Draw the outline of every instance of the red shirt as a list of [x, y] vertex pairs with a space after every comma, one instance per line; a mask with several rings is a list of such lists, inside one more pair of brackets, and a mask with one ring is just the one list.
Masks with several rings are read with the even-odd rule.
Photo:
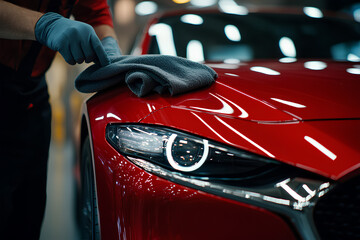
[[[69, 0], [61, 0], [60, 6], [58, 6], [58, 13], [64, 16], [69, 16], [71, 12], [75, 19], [89, 24], [94, 27], [100, 25], [107, 24], [105, 25], [113, 26], [111, 15], [106, 0], [77, 0], [73, 1]], [[28, 52], [33, 42], [28, 40], [14, 40], [0, 39], [0, 63], [17, 71], [21, 62]], [[49, 67], [56, 53], [43, 45], [35, 62], [34, 68], [31, 75], [34, 77], [42, 75]], [[46, 13], [50, 0], [8, 0], [8, 2], [33, 10]], [[74, 4], [70, 4], [70, 2], [75, 2]]]

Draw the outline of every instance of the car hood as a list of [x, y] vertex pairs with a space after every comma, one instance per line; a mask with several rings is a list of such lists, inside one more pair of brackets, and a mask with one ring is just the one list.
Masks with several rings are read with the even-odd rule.
[[290, 63], [284, 63], [277, 61], [257, 61], [246, 63], [229, 64], [219, 63], [208, 63], [218, 74], [218, 78], [215, 84], [205, 91], [200, 91], [174, 98], [167, 98], [168, 103], [174, 107], [191, 109], [219, 115], [223, 115], [255, 121], [281, 121], [304, 120], [345, 119], [360, 118], [360, 109], [358, 105], [360, 101], [360, 64], [345, 62], [323, 61], [298, 61]]

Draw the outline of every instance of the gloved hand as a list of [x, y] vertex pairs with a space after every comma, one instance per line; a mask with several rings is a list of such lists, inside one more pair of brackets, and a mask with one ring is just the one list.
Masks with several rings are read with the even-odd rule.
[[108, 57], [109, 58], [111, 63], [116, 62], [118, 58], [122, 56], [121, 51], [117, 42], [113, 37], [110, 36], [103, 38], [101, 41], [102, 44]]
[[57, 13], [50, 12], [43, 15], [36, 24], [35, 29], [35, 36], [38, 41], [51, 49], [59, 52], [69, 64], [81, 63], [84, 62], [99, 61], [102, 66], [108, 65], [110, 61], [102, 45], [93, 28], [89, 25], [85, 23], [65, 18]]

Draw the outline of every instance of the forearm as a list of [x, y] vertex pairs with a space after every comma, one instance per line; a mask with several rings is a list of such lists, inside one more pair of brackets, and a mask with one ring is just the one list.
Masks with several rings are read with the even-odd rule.
[[34, 11], [0, 0], [0, 38], [7, 39], [30, 40], [35, 40], [34, 29], [37, 21], [43, 14], [39, 12]]
[[94, 27], [94, 29], [96, 33], [100, 40], [101, 40], [106, 37], [110, 36], [116, 39], [116, 35], [114, 30], [111, 26], [103, 24], [104, 25], [99, 25]]

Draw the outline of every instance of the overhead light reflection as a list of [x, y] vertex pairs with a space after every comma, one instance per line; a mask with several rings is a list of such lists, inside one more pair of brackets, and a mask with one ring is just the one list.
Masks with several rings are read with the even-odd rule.
[[360, 68], [348, 68], [346, 71], [351, 74], [359, 75], [360, 73]]
[[326, 68], [327, 66], [327, 64], [321, 61], [309, 61], [304, 63], [304, 67], [311, 70], [322, 70]]
[[200, 41], [196, 40], [191, 40], [188, 44], [186, 49], [187, 53], [186, 52], [187, 59], [197, 62], [203, 62], [204, 60], [204, 55], [203, 46]]
[[181, 16], [180, 20], [184, 23], [186, 23], [194, 25], [201, 25], [203, 22], [203, 18], [201, 16], [193, 14], [187, 14], [182, 16]]
[[303, 138], [316, 148], [332, 160], [334, 160], [338, 157], [337, 156], [321, 144], [312, 138], [308, 136], [306, 136]]
[[198, 7], [208, 7], [214, 5], [216, 2], [216, 0], [191, 0], [190, 3], [195, 6]]
[[282, 37], [279, 42], [280, 49], [283, 54], [288, 57], [292, 57], [292, 58], [296, 57], [296, 49], [294, 43], [290, 38], [286, 37]]
[[221, 10], [226, 13], [230, 14], [243, 15], [247, 15], [249, 11], [248, 10], [246, 7], [239, 5], [233, 0], [219, 0], [218, 4]]
[[138, 3], [135, 8], [135, 12], [139, 15], [141, 16], [153, 14], [153, 13], [157, 12], [158, 8], [158, 6], [155, 2], [151, 1], [144, 1], [139, 3]]
[[303, 10], [306, 15], [313, 18], [321, 18], [323, 17], [323, 13], [322, 12], [319, 8], [313, 7], [304, 7]]
[[176, 52], [173, 35], [172, 29], [169, 25], [162, 23], [152, 25], [149, 29], [149, 35], [154, 36], [155, 36], [159, 47], [160, 54], [165, 55], [177, 56]]
[[276, 71], [269, 68], [257, 66], [253, 66], [255, 67], [251, 67], [250, 70], [256, 72], [262, 73], [268, 75], [280, 75], [280, 73]]
[[225, 34], [226, 36], [229, 40], [237, 42], [241, 40], [241, 36], [240, 32], [236, 26], [232, 25], [226, 25], [224, 29]]
[[359, 62], [360, 61], [360, 57], [356, 56], [358, 55], [353, 54], [349, 53], [351, 54], [348, 54], [347, 59], [349, 61], [355, 62]]
[[360, 8], [356, 9], [353, 13], [353, 14], [355, 21], [360, 22]]
[[240, 60], [239, 59], [235, 59], [229, 58], [230, 59], [226, 59], [222, 62], [226, 63], [231, 64], [239, 64], [240, 62]]
[[280, 59], [279, 58], [279, 62], [286, 63], [292, 63], [297, 61], [297, 59], [295, 58], [289, 57], [285, 57]]

